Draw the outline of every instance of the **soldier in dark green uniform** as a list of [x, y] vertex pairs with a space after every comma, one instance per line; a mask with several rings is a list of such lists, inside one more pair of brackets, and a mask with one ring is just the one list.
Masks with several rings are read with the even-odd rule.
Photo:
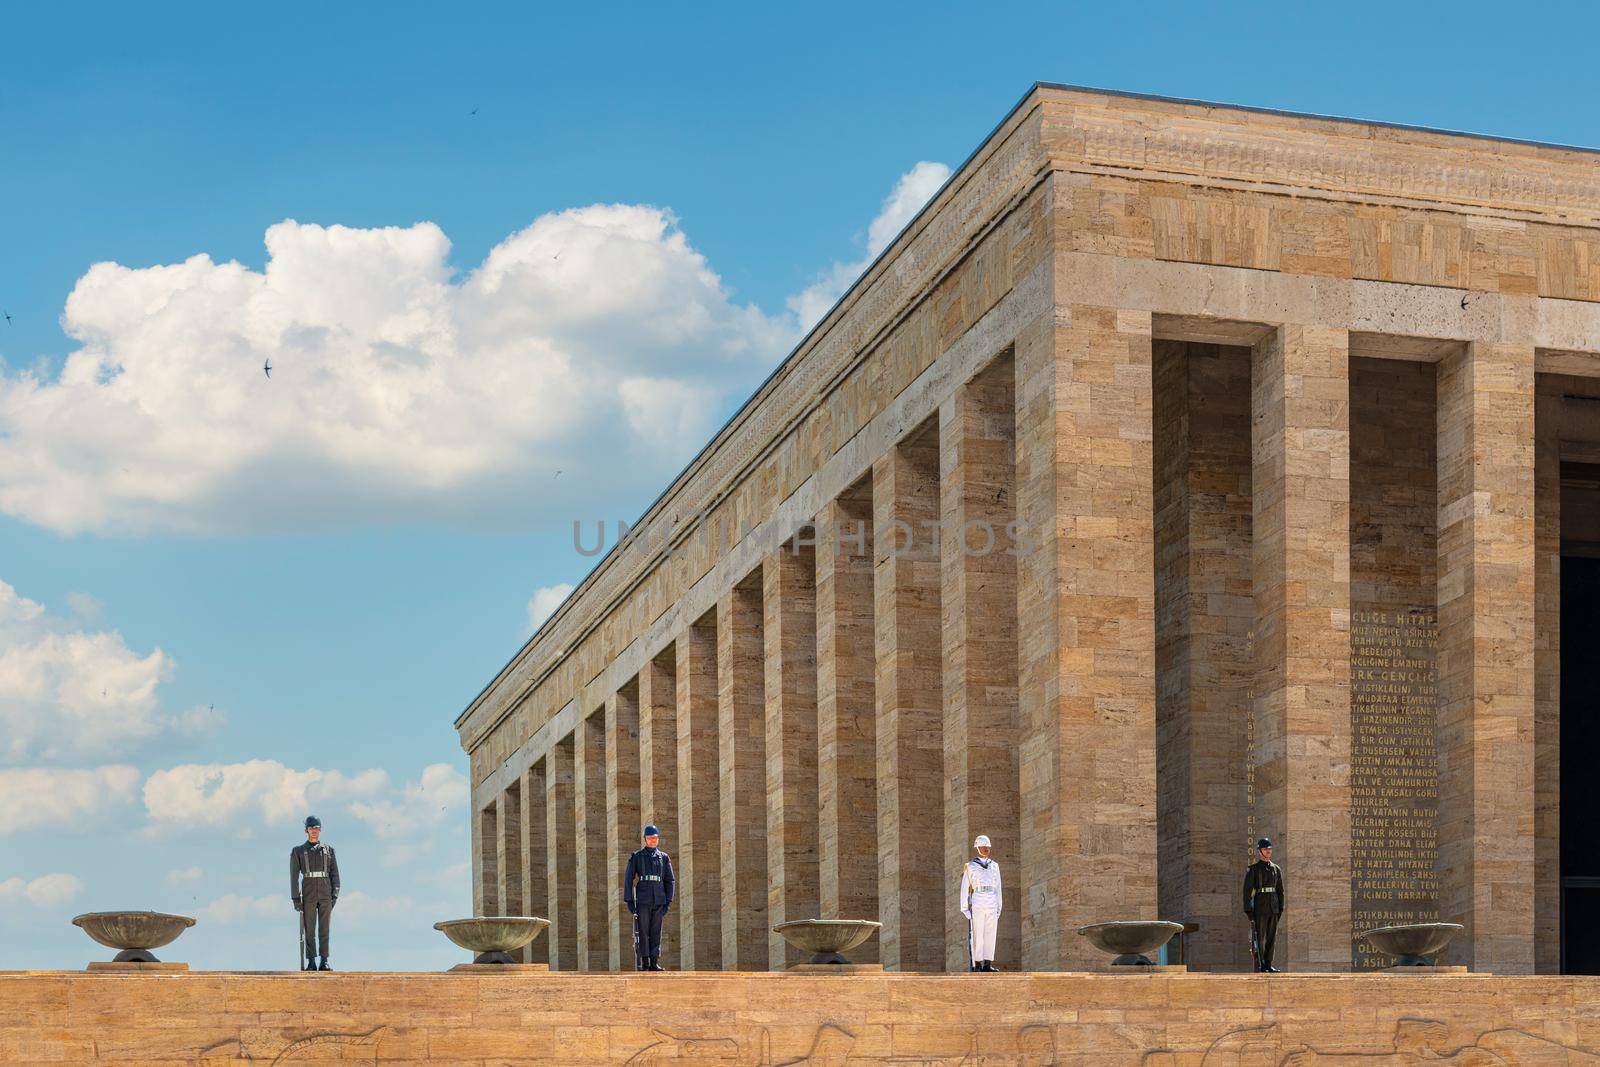
[[1252, 944], [1257, 972], [1279, 973], [1273, 962], [1273, 951], [1278, 924], [1285, 907], [1283, 874], [1281, 868], [1271, 861], [1272, 845], [1270, 839], [1263, 837], [1256, 844], [1258, 859], [1247, 868], [1243, 890], [1243, 905], [1246, 916], [1252, 926]]
[[[290, 851], [291, 900], [301, 915], [305, 954], [304, 970], [331, 971], [329, 963], [329, 930], [332, 911], [340, 891], [339, 871], [333, 848], [320, 841], [321, 823], [317, 817], [309, 815], [305, 821], [307, 840]], [[320, 966], [314, 961], [320, 954]]]

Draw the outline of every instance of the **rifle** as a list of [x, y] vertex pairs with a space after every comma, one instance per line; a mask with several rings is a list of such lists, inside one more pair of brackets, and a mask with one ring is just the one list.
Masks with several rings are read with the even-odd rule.
[[1261, 955], [1258, 934], [1258, 929], [1251, 915], [1248, 919], [1250, 931], [1250, 948], [1255, 971], [1259, 972], [1262, 970], [1261, 963]]
[[298, 937], [299, 957], [299, 970], [303, 972], [305, 969], [305, 933], [303, 915], [302, 911], [296, 910], [296, 921]]

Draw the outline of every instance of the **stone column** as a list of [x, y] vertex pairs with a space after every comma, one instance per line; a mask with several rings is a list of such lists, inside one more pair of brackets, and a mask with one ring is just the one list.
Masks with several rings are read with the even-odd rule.
[[[655, 823], [663, 833], [662, 848], [668, 852], [680, 879], [683, 871], [678, 828], [677, 750], [676, 679], [676, 649], [670, 645], [666, 652], [646, 662], [640, 672], [638, 689], [640, 782], [640, 824]], [[663, 954], [669, 958], [682, 953], [678, 921], [680, 908], [676, 903], [668, 912], [663, 924], [662, 938]], [[686, 888], [681, 881], [677, 888], [680, 893]]]
[[608, 968], [614, 971], [633, 968], [632, 919], [622, 902], [621, 879], [629, 854], [640, 846], [640, 763], [638, 724], [638, 681], [629, 681], [606, 702], [604, 724], [606, 775], [606, 855], [599, 875], [604, 878], [606, 907], [612, 927], [608, 953]]
[[768, 960], [764, 652], [762, 629], [762, 576], [759, 571], [722, 596], [718, 606], [717, 678], [718, 684], [718, 777], [720, 788], [722, 965], [729, 970], [766, 970]]
[[[1013, 539], [1015, 514], [1015, 433], [1013, 357], [1008, 352], [960, 388], [940, 409], [941, 602], [943, 645], [944, 872], [946, 897], [961, 866], [973, 855], [972, 842], [977, 833], [989, 836], [1002, 872], [1003, 906], [993, 959], [1006, 971], [1020, 964], [1020, 822], [1018, 793], [1017, 654], [1017, 555]], [[947, 898], [944, 908], [946, 969], [958, 972], [969, 967], [968, 925]]]
[[1276, 844], [1274, 860], [1286, 869], [1290, 908], [1279, 936], [1281, 957], [1294, 971], [1346, 971], [1351, 968], [1350, 609], [1349, 357], [1347, 332], [1320, 326], [1285, 325], [1257, 344], [1252, 358], [1253, 550], [1256, 673], [1254, 686], [1256, 823]]
[[1467, 926], [1451, 947], [1452, 960], [1499, 974], [1531, 973], [1534, 969], [1535, 751], [1534, 693], [1535, 515], [1534, 349], [1530, 346], [1473, 342], [1440, 363], [1438, 383], [1440, 774], [1440, 914]]
[[[1199, 709], [1207, 706], [1203, 693], [1197, 693], [1191, 677], [1192, 609], [1191, 574], [1193, 502], [1189, 477], [1193, 464], [1191, 442], [1188, 345], [1183, 341], [1157, 339], [1153, 343], [1153, 449], [1157, 635], [1157, 738], [1159, 915], [1186, 922], [1193, 916], [1196, 896], [1192, 751], [1197, 732], [1193, 727]], [[1187, 939], [1191, 963], [1200, 960], [1195, 937]], [[1248, 417], [1244, 422], [1245, 450], [1248, 454]], [[1211, 934], [1211, 923], [1202, 923], [1200, 934]], [[1244, 745], [1228, 755], [1237, 762]]]
[[523, 882], [523, 859], [521, 848], [523, 833], [521, 812], [522, 804], [520, 776], [506, 789], [501, 792], [498, 799], [498, 815], [500, 852], [498, 862], [501, 875], [500, 913], [507, 915], [524, 915]]
[[674, 868], [679, 885], [674, 910], [679, 912], [682, 969], [716, 970], [722, 968], [720, 807], [718, 773], [717, 617], [714, 611], [701, 618], [676, 640], [676, 667], [678, 748], [678, 830], [680, 846]]
[[552, 746], [545, 758], [547, 853], [546, 861], [548, 914], [551, 924], [545, 935], [551, 969], [575, 971], [579, 969], [577, 930], [577, 889], [575, 855], [578, 851], [575, 832], [574, 779], [575, 745], [572, 737], [568, 736]]
[[1541, 390], [1537, 398], [1535, 473], [1535, 850], [1535, 970], [1542, 975], [1560, 973], [1560, 686], [1561, 556], [1560, 393]]
[[878, 766], [879, 896], [881, 955], [887, 969], [902, 971], [940, 971], [945, 967], [945, 910], [950, 882], [941, 864], [928, 862], [943, 840], [942, 696], [939, 537], [939, 432], [936, 418], [882, 455], [873, 467], [875, 573], [876, 733]]
[[597, 711], [581, 722], [575, 734], [576, 756], [574, 784], [575, 806], [575, 837], [573, 844], [576, 872], [577, 957], [581, 970], [606, 971], [610, 957], [610, 923], [607, 908], [607, 851], [605, 721], [604, 708]]
[[474, 814], [474, 830], [472, 843], [474, 883], [473, 888], [474, 915], [497, 914], [499, 907], [499, 858], [498, 803], [492, 802]]
[[1110, 918], [1154, 918], [1156, 909], [1155, 696], [1151, 334], [1150, 314], [1075, 304], [1059, 293], [1055, 310], [1024, 327], [1016, 341], [1016, 455], [1020, 533], [1027, 539], [1018, 562], [1020, 781], [1022, 820], [1022, 966], [1031, 970], [1098, 968], [1105, 960], [1075, 932], [1080, 925]]
[[[766, 780], [767, 891], [768, 925], [820, 916], [818, 873], [817, 662], [814, 530], [807, 528], [763, 562], [763, 607]], [[768, 930], [768, 957], [774, 970], [809, 959]]]
[[[547, 806], [544, 762], [540, 761], [529, 768], [522, 776], [523, 816], [523, 836], [522, 849], [525, 860], [525, 914], [549, 918], [548, 873], [549, 840], [546, 828]], [[523, 951], [523, 962], [549, 964], [549, 934], [548, 930]]]
[[[818, 518], [816, 554], [818, 779], [819, 891], [821, 915], [829, 918], [878, 919], [877, 753], [875, 736], [872, 503], [870, 481], [862, 481], [822, 508]], [[877, 962], [880, 942], [876, 937], [854, 951], [851, 958], [861, 962]]]

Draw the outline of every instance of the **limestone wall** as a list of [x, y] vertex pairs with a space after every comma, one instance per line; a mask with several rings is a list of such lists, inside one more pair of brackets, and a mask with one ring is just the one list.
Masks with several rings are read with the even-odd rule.
[[[1506, 974], [1557, 968], [1551, 864], [1558, 838], [1558, 541], [1596, 517], [1559, 506], [1567, 461], [1595, 462], [1567, 384], [1600, 382], [1600, 168], [1594, 153], [1392, 127], [1042, 86], [1030, 93], [828, 317], [650, 509], [632, 533], [456, 720], [473, 768], [475, 908], [529, 901], [553, 842], [581, 836], [578, 870], [545, 876], [553, 963], [591, 970], [628, 964], [613, 884], [641, 817], [660, 822], [687, 882], [666, 952], [688, 968], [766, 969], [792, 962], [767, 922], [816, 912], [882, 921], [881, 960], [892, 970], [961, 969], [966, 946], [952, 887], [973, 833], [990, 834], [1008, 880], [998, 962], [1049, 971], [1092, 964], [1076, 927], [1110, 917], [1198, 920], [1197, 966], [1242, 967], [1236, 880], [1250, 839], [1272, 835], [1293, 885], [1282, 955], [1295, 970], [1362, 966], [1354, 928], [1433, 911], [1467, 925], [1453, 960]], [[963, 526], [1018, 527], [1015, 557], [972, 557]]]
[[1452, 1062], [1518, 1064], [1592, 1063], [1600, 1059], [1600, 979], [1546, 978], [1347, 976], [1053, 975], [829, 977], [774, 975], [529, 976], [512, 978], [408, 974], [108, 976], [0, 973], [0, 1061], [10, 1064], [113, 1063], [149, 1065], [318, 1062], [479, 1065], [583, 1065], [670, 1062], [756, 1066], [889, 1064], [958, 1067], [1092, 1063], [1099, 1065], [1392, 1064]]

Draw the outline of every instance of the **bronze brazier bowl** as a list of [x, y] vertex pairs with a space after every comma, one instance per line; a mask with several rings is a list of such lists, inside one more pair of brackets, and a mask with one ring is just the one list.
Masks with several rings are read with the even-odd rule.
[[532, 942], [549, 926], [549, 919], [529, 916], [485, 916], [473, 918], [444, 921], [433, 924], [435, 929], [441, 931], [456, 945], [474, 953], [473, 964], [513, 964], [517, 962], [511, 954]]
[[1154, 966], [1148, 954], [1157, 951], [1174, 936], [1182, 932], [1184, 928], [1180, 923], [1155, 920], [1127, 920], [1090, 924], [1078, 928], [1078, 933], [1086, 938], [1097, 948], [1114, 955], [1113, 965], [1130, 966]]

